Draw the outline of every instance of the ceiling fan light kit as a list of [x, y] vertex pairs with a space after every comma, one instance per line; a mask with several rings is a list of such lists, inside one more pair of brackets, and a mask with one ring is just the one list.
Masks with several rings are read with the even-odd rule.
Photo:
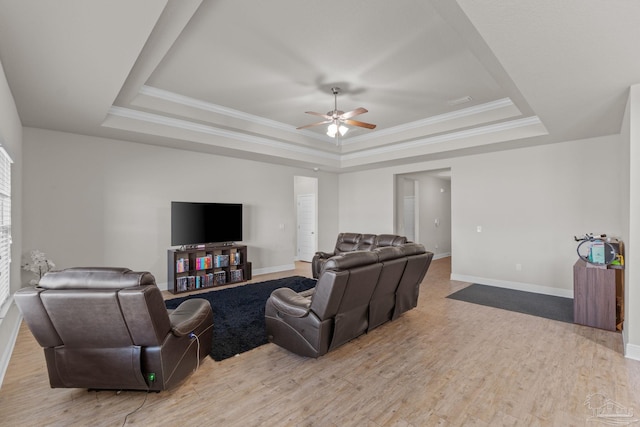
[[333, 138], [337, 136], [339, 132], [340, 136], [344, 136], [347, 132], [349, 128], [343, 125], [338, 125], [338, 124], [334, 122], [329, 125], [327, 131], [327, 135]]
[[374, 129], [377, 125], [353, 120], [350, 119], [353, 117], [368, 112], [368, 110], [362, 107], [346, 112], [337, 109], [337, 96], [340, 91], [339, 87], [333, 87], [331, 90], [334, 96], [334, 110], [324, 114], [308, 111], [306, 113], [324, 118], [326, 120], [299, 127], [296, 129], [302, 129], [325, 124], [329, 125], [326, 132], [329, 137], [336, 138], [339, 136], [344, 136], [349, 129], [346, 125], [349, 125], [361, 127], [369, 129]]

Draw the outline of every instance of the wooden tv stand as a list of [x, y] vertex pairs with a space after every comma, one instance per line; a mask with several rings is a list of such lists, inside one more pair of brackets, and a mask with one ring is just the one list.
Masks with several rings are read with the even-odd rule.
[[182, 293], [234, 283], [243, 282], [251, 279], [251, 264], [247, 258], [247, 245], [226, 244], [228, 245], [202, 245], [168, 250], [168, 290], [174, 294]]

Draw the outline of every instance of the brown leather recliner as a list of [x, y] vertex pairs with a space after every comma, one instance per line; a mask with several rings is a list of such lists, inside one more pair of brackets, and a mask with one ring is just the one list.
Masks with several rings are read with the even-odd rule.
[[161, 391], [175, 386], [192, 373], [211, 350], [213, 327], [213, 316], [210, 304], [204, 299], [193, 299], [186, 301], [170, 313], [166, 309], [162, 295], [155, 283], [155, 278], [149, 272], [134, 272], [125, 268], [71, 268], [66, 270], [49, 272], [42, 277], [38, 286], [23, 288], [16, 292], [15, 300], [36, 340], [44, 349], [51, 388], [74, 388]]
[[431, 263], [433, 253], [426, 251], [422, 244], [407, 243], [396, 247], [383, 247], [368, 251], [353, 251], [332, 257], [326, 261], [313, 292], [296, 292], [289, 288], [280, 288], [273, 291], [265, 306], [265, 319], [267, 335], [270, 341], [302, 356], [318, 357], [386, 322], [391, 321], [417, 305], [419, 287]]
[[391, 246], [399, 246], [407, 242], [407, 237], [389, 234], [383, 234], [379, 235], [371, 234], [347, 233], [339, 233], [336, 242], [335, 247], [333, 252], [324, 252], [320, 251], [316, 252], [312, 260], [312, 274], [313, 278], [318, 278], [324, 265], [329, 258], [349, 252], [358, 251], [371, 251], [377, 248]]

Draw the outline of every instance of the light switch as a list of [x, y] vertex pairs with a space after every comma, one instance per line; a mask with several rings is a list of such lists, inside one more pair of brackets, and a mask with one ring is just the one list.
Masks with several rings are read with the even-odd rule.
[[482, 226], [477, 226], [477, 231], [478, 233], [482, 232]]

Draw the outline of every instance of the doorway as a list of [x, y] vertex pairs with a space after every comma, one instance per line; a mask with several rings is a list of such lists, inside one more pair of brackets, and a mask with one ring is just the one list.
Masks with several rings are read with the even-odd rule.
[[451, 170], [447, 169], [435, 170], [396, 175], [396, 210], [395, 229], [397, 234], [405, 235], [407, 239], [424, 245], [427, 250], [434, 253], [434, 259], [446, 257], [451, 255]]
[[299, 261], [311, 262], [314, 255], [317, 250], [317, 189], [318, 183], [316, 178], [300, 176], [294, 176], [294, 193], [296, 208], [296, 252], [295, 259]]

